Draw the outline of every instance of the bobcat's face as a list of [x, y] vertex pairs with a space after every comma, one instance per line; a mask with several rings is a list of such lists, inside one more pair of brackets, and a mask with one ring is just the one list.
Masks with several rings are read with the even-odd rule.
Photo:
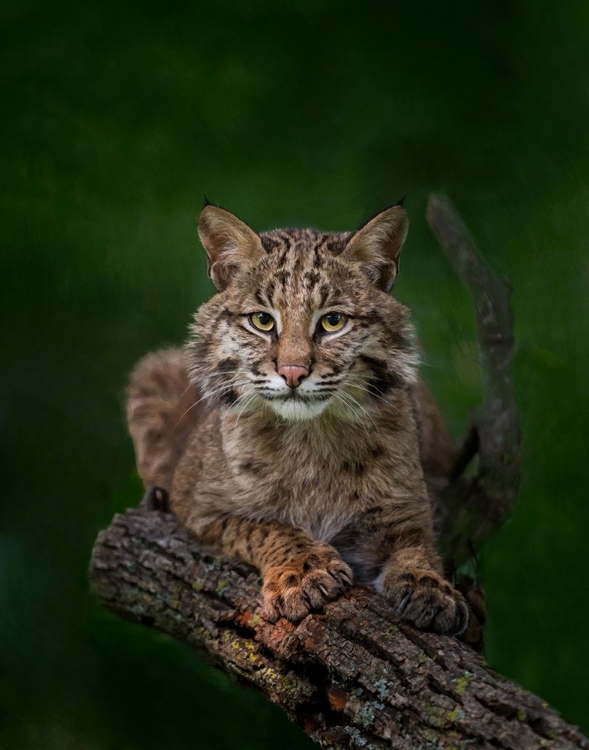
[[287, 421], [311, 420], [327, 410], [350, 421], [363, 421], [389, 391], [413, 379], [416, 357], [406, 310], [378, 286], [377, 272], [349, 249], [355, 238], [351, 233], [327, 234], [307, 230], [279, 230], [255, 236], [255, 256], [238, 257], [233, 267], [216, 268], [220, 260], [212, 260], [211, 272], [222, 290], [198, 310], [194, 327], [193, 374], [206, 395], [225, 402], [237, 411], [268, 408]]

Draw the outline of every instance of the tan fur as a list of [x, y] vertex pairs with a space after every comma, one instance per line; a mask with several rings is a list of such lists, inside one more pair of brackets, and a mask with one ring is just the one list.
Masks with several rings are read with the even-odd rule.
[[202, 406], [198, 409], [201, 396], [197, 387], [189, 378], [188, 369], [189, 362], [186, 353], [180, 349], [169, 349], [147, 355], [137, 364], [131, 376], [127, 392], [127, 420], [135, 448], [138, 471], [147, 488], [160, 487], [170, 493], [174, 470], [187, 444], [189, 436], [204, 413]]
[[[374, 585], [416, 626], [443, 632], [461, 632], [467, 624], [468, 610], [463, 597], [445, 580], [433, 533], [432, 511], [424, 474], [432, 484], [444, 482], [455, 454], [434, 401], [416, 375], [417, 356], [407, 310], [387, 293], [394, 278], [408, 222], [400, 206], [382, 213], [356, 233], [326, 234], [313, 230], [278, 230], [258, 235], [226, 211], [209, 205], [201, 215], [199, 230], [219, 292], [198, 310], [186, 350], [169, 350], [143, 359], [133, 374], [127, 414], [145, 487], [170, 489], [172, 508], [182, 523], [203, 540], [257, 566], [263, 574], [266, 611], [271, 618], [282, 615], [296, 621], [338, 595], [355, 580]], [[277, 371], [284, 366], [304, 368], [310, 373], [291, 388]], [[325, 313], [344, 314], [344, 328], [327, 334], [319, 321]], [[257, 330], [249, 316], [258, 311], [274, 318], [272, 331]]]

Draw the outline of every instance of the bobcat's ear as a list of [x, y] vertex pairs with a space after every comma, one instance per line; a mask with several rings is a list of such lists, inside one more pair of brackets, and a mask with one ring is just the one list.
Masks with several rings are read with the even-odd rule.
[[380, 289], [386, 292], [390, 291], [398, 274], [399, 266], [399, 255], [408, 231], [408, 220], [405, 210], [399, 205], [395, 205], [378, 214], [353, 235], [344, 252], [345, 256], [351, 260], [359, 262], [370, 278]]
[[204, 207], [199, 216], [198, 223], [198, 231], [200, 239], [206, 251], [208, 259], [208, 273], [218, 291], [225, 289], [229, 282], [233, 273], [242, 265], [255, 263], [263, 254], [263, 248], [259, 236], [243, 222], [230, 212], [219, 207], [209, 204]]

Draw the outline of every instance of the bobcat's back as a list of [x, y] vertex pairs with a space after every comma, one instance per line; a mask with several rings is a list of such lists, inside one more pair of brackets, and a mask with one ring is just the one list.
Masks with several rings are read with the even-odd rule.
[[152, 353], [140, 360], [132, 372], [127, 392], [127, 419], [130, 433], [134, 444], [138, 471], [147, 490], [159, 487], [170, 493], [174, 470], [186, 447], [189, 435], [202, 417], [205, 406], [198, 388], [189, 379], [188, 363], [186, 353], [178, 347]]

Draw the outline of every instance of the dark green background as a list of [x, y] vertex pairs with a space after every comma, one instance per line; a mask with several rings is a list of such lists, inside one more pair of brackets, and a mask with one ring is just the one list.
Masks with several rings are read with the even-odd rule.
[[1, 258], [3, 340], [1, 358], [2, 503], [0, 617], [0, 748], [62, 750], [309, 747], [302, 735], [254, 695], [239, 691], [184, 648], [156, 633], [111, 617], [87, 594], [86, 571], [93, 539], [115, 512], [137, 502], [141, 493], [122, 416], [122, 394], [128, 369], [147, 350], [183, 340], [191, 311], [211, 293], [194, 227], [204, 191], [259, 229], [283, 225], [316, 225], [324, 229], [349, 229], [405, 193], [412, 224], [397, 292], [413, 309], [427, 353], [426, 374], [458, 437], [481, 398], [471, 301], [449, 268], [424, 222], [425, 199], [432, 189], [452, 195], [493, 267], [513, 281], [517, 344], [516, 371], [524, 441], [523, 488], [513, 518], [485, 551], [483, 569], [489, 600], [488, 659], [493, 666], [551, 702], [571, 720], [589, 728], [587, 539], [589, 534], [589, 254], [589, 7], [585, 0], [562, 3], [471, 0], [376, 4], [318, 0], [289, 2], [50, 3], [3, 2], [1, 171], [3, 207]]

